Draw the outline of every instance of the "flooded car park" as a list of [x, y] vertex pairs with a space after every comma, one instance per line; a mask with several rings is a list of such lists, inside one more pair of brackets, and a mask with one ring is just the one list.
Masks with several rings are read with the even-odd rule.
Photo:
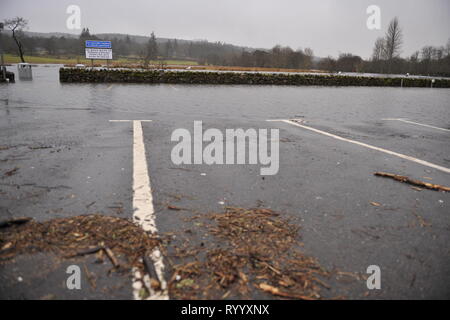
[[[450, 239], [449, 195], [374, 176], [375, 171], [390, 172], [441, 185], [450, 185], [450, 159], [450, 93], [448, 89], [426, 88], [308, 87], [233, 85], [114, 84], [61, 84], [58, 79], [58, 66], [39, 65], [33, 69], [33, 80], [0, 85], [0, 211], [2, 218], [32, 217], [38, 221], [96, 213], [130, 220], [136, 207], [136, 167], [146, 166], [152, 199], [152, 221], [158, 233], [171, 239], [164, 242], [165, 268], [161, 269], [167, 282], [174, 276], [174, 266], [189, 262], [179, 251], [224, 244], [210, 233], [205, 223], [197, 218], [201, 214], [224, 211], [228, 208], [264, 208], [276, 212], [299, 228], [303, 253], [316, 258], [328, 272], [327, 285], [322, 291], [323, 297], [370, 298], [448, 298]], [[171, 138], [173, 131], [182, 128], [193, 131], [194, 121], [203, 121], [203, 131], [216, 128], [220, 133], [230, 129], [279, 129], [279, 171], [272, 175], [260, 175], [260, 163], [226, 164], [208, 163], [174, 164], [171, 157], [175, 143]], [[32, 264], [32, 259], [21, 264], [20, 268], [3, 265], [1, 296], [30, 294], [23, 282], [16, 281], [18, 275]], [[378, 265], [382, 273], [382, 291], [369, 291], [366, 285], [367, 267]], [[143, 143], [143, 162], [136, 164], [136, 141]], [[253, 298], [271, 298], [269, 293], [251, 289], [247, 296]], [[67, 292], [47, 285], [46, 289], [59, 297], [66, 297]], [[132, 284], [118, 296], [131, 298]], [[39, 290], [34, 297], [39, 298], [50, 293]], [[116, 280], [107, 278], [105, 286], [116, 284]], [[82, 293], [86, 296], [95, 295], [87, 289]], [[237, 292], [231, 292], [231, 298], [240, 298]], [[136, 136], [136, 119], [141, 129]]]

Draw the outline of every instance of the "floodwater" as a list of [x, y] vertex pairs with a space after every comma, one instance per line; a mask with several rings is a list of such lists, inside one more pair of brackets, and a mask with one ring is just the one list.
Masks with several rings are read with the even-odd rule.
[[[0, 147], [0, 175], [18, 166], [17, 174], [0, 178], [0, 216], [30, 216], [40, 220], [91, 213], [98, 213], [128, 218], [132, 217], [133, 129], [131, 123], [108, 121], [150, 119], [154, 122], [142, 122], [142, 128], [152, 188], [158, 232], [169, 234], [191, 229], [194, 244], [199, 244], [203, 229], [189, 220], [198, 212], [221, 212], [224, 205], [245, 208], [263, 206], [281, 213], [299, 224], [305, 252], [317, 258], [325, 268], [365, 274], [369, 265], [376, 264], [382, 269], [382, 291], [368, 293], [365, 281], [332, 284], [329, 297], [418, 299], [450, 297], [449, 231], [450, 227], [450, 194], [428, 190], [416, 190], [403, 183], [373, 176], [374, 171], [386, 171], [437, 184], [450, 185], [449, 174], [441, 170], [282, 122], [268, 122], [264, 120], [301, 118], [306, 126], [341, 137], [417, 158], [450, 169], [450, 89], [424, 88], [323, 87], [235, 85], [105, 84], [60, 84], [58, 75], [59, 65], [33, 67], [33, 80], [0, 85]], [[192, 130], [193, 120], [203, 120], [203, 129], [267, 128], [280, 130], [280, 170], [275, 176], [259, 176], [259, 168], [252, 165], [187, 165], [182, 168], [171, 162], [171, 134], [180, 127]], [[5, 286], [7, 294], [22, 290], [13, 282]], [[169, 210], [167, 204], [189, 209], [177, 211]], [[400, 122], [397, 118], [408, 119], [419, 124]], [[17, 73], [16, 66], [8, 68]]]
[[0, 99], [9, 101], [9, 105], [36, 108], [44, 107], [89, 109], [94, 112], [105, 112], [146, 113], [158, 117], [182, 116], [187, 117], [242, 118], [254, 119], [289, 118], [300, 116], [338, 121], [357, 121], [393, 117], [407, 117], [447, 128], [450, 126], [450, 89], [414, 88], [341, 87], [258, 86], [248, 85], [204, 85], [136, 84], [63, 84], [59, 82], [58, 65], [41, 65], [33, 68], [33, 81], [22, 81], [18, 79], [16, 66], [12, 66], [7, 69], [15, 72], [17, 81], [13, 84], [0, 86]]

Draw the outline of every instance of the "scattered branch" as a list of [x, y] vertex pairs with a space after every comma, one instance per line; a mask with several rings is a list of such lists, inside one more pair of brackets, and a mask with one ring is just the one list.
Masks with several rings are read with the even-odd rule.
[[374, 175], [377, 176], [390, 178], [400, 182], [407, 183], [412, 185], [421, 187], [432, 190], [450, 192], [450, 188], [448, 187], [436, 184], [433, 184], [425, 182], [419, 180], [411, 179], [408, 177], [390, 173], [382, 172], [375, 172]]

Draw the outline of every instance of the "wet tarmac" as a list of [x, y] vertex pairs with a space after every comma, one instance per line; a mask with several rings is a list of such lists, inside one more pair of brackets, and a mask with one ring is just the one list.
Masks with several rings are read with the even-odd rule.
[[[105, 84], [59, 84], [57, 66], [38, 66], [33, 69], [33, 80], [0, 85], [0, 219], [25, 216], [41, 220], [92, 213], [97, 213], [131, 219], [133, 194], [133, 123], [108, 121], [149, 119], [153, 122], [141, 122], [158, 232], [162, 234], [195, 231], [191, 239], [194, 246], [202, 241], [202, 227], [189, 219], [201, 212], [222, 212], [225, 206], [270, 208], [299, 224], [305, 253], [315, 257], [327, 269], [365, 275], [368, 265], [378, 265], [381, 270], [381, 290], [369, 290], [364, 279], [330, 280], [331, 289], [325, 291], [325, 297], [343, 297], [351, 299], [450, 299], [450, 233], [450, 194], [428, 190], [418, 190], [407, 184], [373, 176], [374, 171], [386, 171], [437, 184], [450, 186], [450, 176], [448, 172], [336, 138], [332, 135], [412, 157], [445, 169], [450, 167], [450, 89], [398, 88], [169, 85]], [[193, 131], [194, 121], [203, 120], [203, 129], [280, 129], [280, 160], [278, 174], [270, 176], [260, 176], [260, 165], [220, 165], [194, 164], [177, 166], [171, 160], [171, 151], [176, 143], [171, 141], [171, 133], [180, 127]], [[102, 290], [94, 290], [87, 284], [76, 294], [64, 287], [66, 262], [56, 265], [48, 262], [51, 257], [40, 255], [34, 257], [21, 257], [14, 263], [0, 264], [0, 295], [1, 299], [16, 298], [132, 298], [131, 280], [113, 276], [106, 277]], [[304, 125], [331, 134], [326, 135], [284, 122], [266, 120], [299, 118]], [[55, 269], [36, 280], [32, 270], [38, 263]], [[88, 267], [103, 275], [105, 266], [94, 266], [88, 261]], [[255, 292], [254, 298], [272, 298]], [[183, 210], [169, 210], [168, 205], [178, 206]], [[4, 174], [16, 168], [12, 175]]]

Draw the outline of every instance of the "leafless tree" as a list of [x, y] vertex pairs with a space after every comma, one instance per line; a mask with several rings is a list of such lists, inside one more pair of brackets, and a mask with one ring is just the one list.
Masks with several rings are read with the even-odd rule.
[[450, 38], [449, 38], [445, 47], [445, 54], [446, 56], [450, 56]]
[[10, 19], [6, 19], [4, 22], [5, 27], [6, 27], [12, 31], [12, 36], [18, 48], [20, 58], [23, 63], [25, 62], [23, 44], [22, 46], [21, 38], [23, 31], [26, 27], [28, 25], [28, 21], [21, 17], [15, 17], [17, 18]]
[[313, 50], [310, 48], [305, 48], [304, 51], [305, 57], [304, 68], [309, 69], [311, 68], [314, 54]]
[[384, 59], [385, 55], [385, 40], [382, 38], [377, 38], [376, 42], [375, 43], [372, 55], [372, 60], [374, 61], [378, 61]]
[[319, 63], [319, 68], [323, 70], [326, 70], [330, 72], [335, 72], [336, 70], [336, 60], [330, 56], [326, 57], [328, 58], [323, 58]]
[[414, 63], [420, 62], [419, 61], [420, 52], [419, 51], [415, 51], [410, 57], [410, 61]]
[[402, 43], [403, 38], [401, 29], [399, 25], [398, 17], [394, 17], [389, 24], [388, 29], [385, 36], [385, 45], [386, 57], [390, 62], [399, 55]]
[[434, 50], [432, 46], [426, 46], [422, 48], [421, 53], [421, 57], [422, 61], [428, 61], [432, 60], [433, 56], [433, 50]]
[[433, 59], [436, 60], [441, 60], [444, 56], [444, 50], [445, 50], [443, 46], [439, 47], [434, 47], [433, 50]]

